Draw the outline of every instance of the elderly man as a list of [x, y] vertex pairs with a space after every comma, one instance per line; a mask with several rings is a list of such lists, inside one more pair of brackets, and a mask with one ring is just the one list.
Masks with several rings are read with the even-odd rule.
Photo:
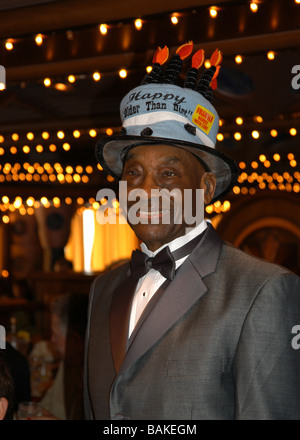
[[[143, 84], [127, 94], [120, 105], [124, 132], [119, 136], [100, 140], [97, 145], [97, 158], [105, 170], [127, 184], [128, 195], [134, 190], [143, 190], [149, 199], [137, 213], [138, 221], [129, 220], [129, 224], [142, 242], [141, 249], [133, 252], [131, 261], [97, 278], [91, 289], [85, 363], [85, 401], [87, 418], [120, 420], [273, 419], [300, 419], [300, 350], [295, 340], [300, 322], [300, 279], [285, 269], [257, 259], [223, 242], [209, 223], [196, 216], [193, 224], [188, 223], [184, 215], [180, 224], [171, 214], [169, 222], [163, 221], [165, 213], [160, 202], [153, 211], [151, 204], [152, 190], [177, 191], [184, 195], [186, 190], [191, 191], [192, 212], [197, 201], [197, 190], [202, 189], [204, 204], [216, 200], [230, 190], [238, 174], [234, 162], [214, 148], [219, 123], [217, 114], [210, 101], [221, 58], [218, 50], [212, 55], [210, 68], [205, 70], [197, 83], [198, 70], [204, 59], [203, 50], [195, 53], [183, 88], [175, 85], [183, 60], [192, 52], [192, 42], [180, 47], [163, 72], [162, 66], [167, 58], [166, 48], [156, 51], [152, 72], [144, 79]], [[169, 212], [175, 213], [176, 203], [170, 198]], [[128, 197], [128, 212], [132, 203]], [[182, 205], [188, 202], [183, 195]]]

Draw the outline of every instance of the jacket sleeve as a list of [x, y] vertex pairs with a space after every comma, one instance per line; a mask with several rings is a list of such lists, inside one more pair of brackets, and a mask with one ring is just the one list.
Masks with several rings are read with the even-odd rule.
[[91, 317], [93, 302], [95, 289], [95, 285], [97, 281], [97, 277], [92, 284], [90, 290], [89, 297], [89, 301], [87, 321], [87, 325], [85, 341], [84, 369], [84, 377], [83, 381], [84, 381], [83, 385], [84, 389], [84, 411], [86, 420], [92, 420], [93, 418], [92, 410], [90, 402], [89, 390], [88, 371], [88, 360], [89, 340]]
[[245, 319], [234, 360], [235, 398], [235, 418], [245, 420], [253, 419], [284, 420], [300, 420], [300, 337], [297, 337], [297, 329], [300, 333], [300, 278], [290, 273], [283, 273], [268, 280], [260, 289]]

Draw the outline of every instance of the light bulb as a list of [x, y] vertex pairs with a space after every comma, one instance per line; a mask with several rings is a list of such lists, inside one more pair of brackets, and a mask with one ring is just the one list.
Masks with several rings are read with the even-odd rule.
[[121, 69], [119, 72], [119, 76], [122, 78], [126, 78], [127, 77], [127, 73], [126, 69]]
[[95, 72], [94, 71], [93, 76], [94, 81], [99, 81], [101, 78], [101, 76], [99, 72]]
[[142, 20], [140, 19], [136, 19], [134, 23], [136, 28], [136, 29], [140, 30], [142, 27]]
[[42, 33], [41, 35], [40, 33], [35, 36], [35, 41], [38, 46], [42, 45], [43, 41], [43, 38]]
[[178, 25], [178, 18], [176, 14], [174, 14], [171, 16], [171, 20], [172, 24], [176, 25], [177, 23]]
[[213, 19], [214, 18], [217, 16], [218, 12], [216, 8], [216, 7], [213, 6], [209, 8], [210, 15]]
[[102, 24], [99, 26], [99, 30], [102, 35], [108, 34], [107, 33], [107, 26], [106, 24]]
[[257, 13], [258, 7], [258, 6], [256, 2], [252, 1], [250, 4], [250, 7], [251, 11], [255, 13], [256, 11]]
[[13, 43], [9, 40], [7, 40], [5, 44], [6, 49], [10, 51], [11, 50], [13, 49]]

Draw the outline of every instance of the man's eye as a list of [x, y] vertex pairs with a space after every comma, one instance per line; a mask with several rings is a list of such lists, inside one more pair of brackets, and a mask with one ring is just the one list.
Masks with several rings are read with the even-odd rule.
[[176, 174], [172, 171], [164, 171], [163, 174], [165, 177], [174, 177], [175, 175]]
[[138, 174], [137, 170], [133, 169], [129, 169], [131, 170], [127, 170], [125, 174], [129, 175], [130, 176], [134, 176]]

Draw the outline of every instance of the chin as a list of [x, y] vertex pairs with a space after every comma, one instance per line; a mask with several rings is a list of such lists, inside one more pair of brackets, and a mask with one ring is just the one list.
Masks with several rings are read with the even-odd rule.
[[185, 234], [185, 228], [182, 228], [182, 225], [174, 225], [166, 224], [168, 225], [160, 224], [139, 224], [135, 225], [130, 225], [137, 237], [141, 240], [146, 244], [148, 248], [151, 248], [151, 243], [156, 243], [156, 248], [158, 248], [164, 244], [168, 243], [177, 237]]

